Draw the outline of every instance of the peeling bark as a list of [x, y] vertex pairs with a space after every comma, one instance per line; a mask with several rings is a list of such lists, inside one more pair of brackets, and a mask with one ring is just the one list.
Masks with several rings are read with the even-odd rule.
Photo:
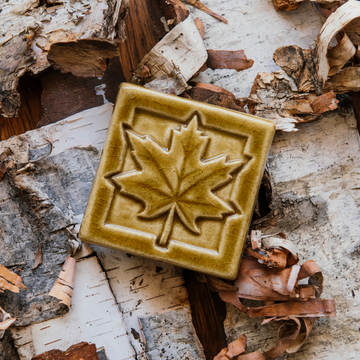
[[276, 124], [277, 130], [288, 131], [298, 131], [295, 127], [295, 123], [305, 123], [317, 120], [320, 116], [321, 112], [336, 108], [338, 103], [334, 92], [322, 96], [316, 97], [314, 92], [306, 92], [302, 93], [298, 91], [295, 81], [282, 71], [271, 73], [259, 73], [256, 77], [249, 97], [240, 99], [243, 103], [248, 104], [250, 114], [265, 118], [271, 120]]
[[[146, 87], [172, 94], [179, 95], [187, 89], [187, 83], [201, 67], [205, 62], [207, 58], [207, 54], [200, 35], [191, 17], [189, 17], [179, 24], [172, 30], [143, 58], [138, 67], [134, 70], [131, 82], [136, 83], [145, 83]], [[144, 69], [149, 69], [145, 72], [146, 76], [144, 76]]]
[[[73, 2], [69, 0], [54, 4], [43, 4], [39, 1], [21, 1], [17, 0], [0, 5], [1, 15], [0, 23], [2, 28], [0, 46], [0, 105], [1, 115], [8, 117], [16, 117], [20, 104], [20, 96], [17, 90], [19, 79], [25, 72], [37, 74], [54, 64], [64, 71], [67, 71], [88, 76], [98, 76], [102, 74], [108, 58], [116, 55], [115, 47], [119, 40], [124, 39], [124, 27], [123, 22], [127, 7], [127, 0], [109, 0], [100, 2], [96, 0], [92, 0], [81, 2]], [[61, 56], [66, 47], [66, 56]], [[84, 70], [80, 67], [84, 62]], [[105, 47], [109, 49], [104, 52]], [[88, 56], [92, 58], [89, 62]], [[48, 59], [49, 51], [51, 55]]]

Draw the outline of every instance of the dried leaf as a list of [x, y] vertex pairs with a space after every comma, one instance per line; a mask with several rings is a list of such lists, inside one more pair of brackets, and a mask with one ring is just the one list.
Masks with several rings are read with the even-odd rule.
[[186, 2], [198, 9], [202, 11], [227, 24], [228, 24], [228, 22], [225, 18], [214, 12], [208, 8], [199, 0], [186, 0]]
[[206, 63], [209, 68], [213, 69], [233, 69], [239, 71], [247, 69], [252, 67], [254, 61], [250, 59], [248, 60], [245, 54], [244, 50], [231, 51], [223, 50], [207, 50], [208, 55], [208, 59]]
[[161, 214], [168, 213], [163, 232], [159, 240], [159, 245], [166, 246], [173, 224], [173, 219], [175, 212], [184, 226], [189, 230], [195, 233], [201, 233], [196, 221], [199, 216], [215, 219], [222, 219], [223, 214], [233, 212], [231, 206], [215, 195], [211, 190], [231, 180], [231, 173], [243, 166], [244, 161], [227, 161], [225, 155], [203, 161], [201, 160], [209, 139], [198, 130], [197, 116], [195, 115], [187, 126], [182, 126], [180, 131], [173, 131], [172, 135], [171, 148], [167, 151], [148, 136], [140, 136], [128, 130], [127, 135], [133, 149], [132, 153], [137, 162], [142, 167], [141, 171], [133, 171], [116, 175], [112, 179], [115, 185], [121, 187], [121, 192], [144, 202], [146, 207], [138, 216], [142, 218], [152, 218]]
[[76, 263], [75, 259], [70, 256], [68, 256], [56, 281], [53, 287], [49, 293], [49, 295], [54, 297], [58, 299], [69, 308], [70, 308], [73, 290], [74, 277], [75, 271], [75, 263]]
[[40, 244], [37, 251], [36, 256], [35, 254], [34, 264], [31, 269], [32, 270], [36, 269], [42, 262], [43, 256], [42, 249], [42, 245]]

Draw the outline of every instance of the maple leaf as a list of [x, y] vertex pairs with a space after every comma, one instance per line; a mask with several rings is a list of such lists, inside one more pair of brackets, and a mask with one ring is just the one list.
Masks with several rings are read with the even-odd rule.
[[222, 219], [224, 214], [234, 213], [233, 208], [211, 191], [233, 179], [231, 174], [244, 165], [245, 161], [227, 161], [227, 155], [222, 155], [206, 160], [201, 160], [210, 138], [198, 130], [197, 116], [195, 115], [187, 126], [181, 126], [180, 130], [173, 129], [169, 149], [165, 149], [148, 136], [142, 136], [128, 130], [128, 138], [132, 148], [132, 154], [142, 171], [134, 170], [116, 175], [112, 178], [113, 183], [121, 188], [121, 193], [131, 196], [145, 204], [145, 209], [137, 216], [147, 219], [151, 219], [168, 212], [166, 222], [158, 243], [162, 246], [166, 246], [172, 227], [175, 212], [185, 227], [195, 233], [200, 234], [200, 230], [195, 220], [200, 217], [216, 219]]

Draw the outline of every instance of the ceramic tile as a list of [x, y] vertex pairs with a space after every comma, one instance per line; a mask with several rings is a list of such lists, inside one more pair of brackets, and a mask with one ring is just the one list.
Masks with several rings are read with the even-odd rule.
[[106, 142], [88, 202], [79, 236], [83, 241], [165, 261], [183, 267], [229, 279], [235, 278], [252, 215], [267, 155], [275, 130], [272, 122], [242, 113], [149, 90], [145, 88], [129, 84], [122, 84], [108, 131]]

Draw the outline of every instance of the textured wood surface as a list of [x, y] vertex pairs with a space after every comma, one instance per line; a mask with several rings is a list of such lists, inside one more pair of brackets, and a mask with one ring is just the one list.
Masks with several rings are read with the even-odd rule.
[[119, 45], [119, 56], [124, 75], [126, 80], [131, 79], [131, 71], [136, 68], [142, 59], [160, 39], [159, 35], [156, 33], [152, 19], [147, 7], [147, 0], [138, 0], [136, 1], [130, 1], [130, 4], [127, 16], [125, 20], [125, 32], [126, 40]]
[[14, 118], [7, 118], [0, 115], [0, 140], [5, 140], [12, 136], [21, 134], [29, 130], [36, 128], [37, 124], [40, 122], [42, 114], [41, 101], [40, 99], [42, 90], [41, 86], [41, 82], [39, 78], [26, 75], [20, 79], [19, 87], [19, 91], [21, 98], [21, 103], [18, 115]]
[[[202, 349], [193, 327], [190, 314], [186, 309], [179, 309], [157, 315], [154, 315], [139, 319], [142, 329], [142, 334], [144, 338], [147, 355], [149, 360], [157, 360], [162, 358], [167, 359], [175, 358], [179, 360], [195, 359], [198, 360], [205, 360]], [[174, 354], [173, 356], [166, 354]]]

